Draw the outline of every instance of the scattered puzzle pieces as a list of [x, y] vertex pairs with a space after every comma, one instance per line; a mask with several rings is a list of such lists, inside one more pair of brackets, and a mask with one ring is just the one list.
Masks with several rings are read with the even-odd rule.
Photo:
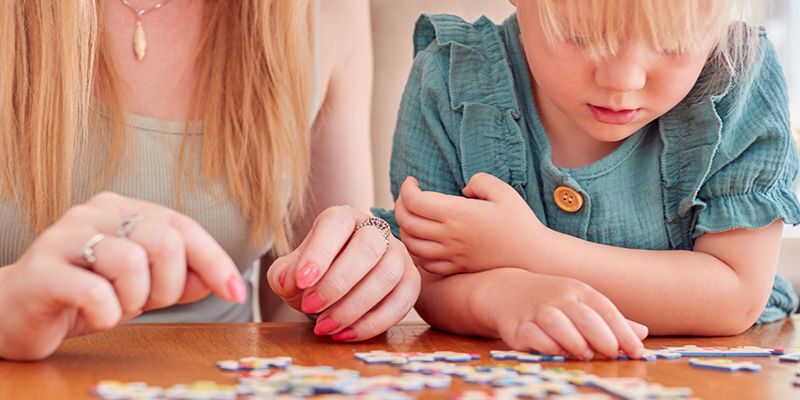
[[596, 375], [590, 374], [584, 371], [575, 369], [555, 368], [548, 368], [540, 373], [539, 376], [549, 381], [566, 382], [576, 385], [587, 385], [599, 379]]
[[217, 361], [216, 365], [220, 370], [227, 371], [237, 371], [260, 370], [266, 369], [274, 367], [281, 368], [285, 368], [292, 364], [292, 357], [273, 357], [269, 358], [255, 357], [245, 357], [238, 360], [225, 360]]
[[166, 398], [178, 400], [188, 399], [197, 400], [235, 400], [239, 393], [235, 385], [221, 384], [211, 381], [196, 381], [188, 385], [181, 384], [173, 386], [165, 391]]
[[667, 349], [655, 350], [657, 349], [645, 349], [641, 358], [635, 359], [631, 358], [626, 355], [619, 355], [618, 360], [631, 360], [654, 361], [657, 359], [675, 359], [683, 357], [680, 353]]
[[732, 348], [724, 347], [700, 347], [693, 345], [688, 345], [679, 347], [667, 347], [664, 349], [680, 354], [684, 357], [768, 357], [772, 355], [783, 354], [783, 349], [771, 349], [752, 346], [745, 346]]
[[562, 356], [556, 356], [544, 355], [533, 352], [523, 352], [511, 350], [510, 351], [498, 350], [491, 350], [490, 354], [493, 359], [504, 360], [516, 360], [520, 362], [564, 362], [565, 358]]
[[762, 369], [761, 365], [753, 362], [736, 362], [730, 359], [703, 359], [691, 358], [689, 363], [692, 367], [719, 370], [732, 372], [739, 371], [744, 371], [757, 372]]
[[439, 351], [430, 353], [418, 352], [391, 352], [376, 350], [375, 351], [355, 353], [355, 357], [360, 360], [370, 364], [381, 364], [404, 365], [413, 362], [434, 362], [438, 361], [457, 362], [468, 362], [480, 358], [479, 354], [447, 351]]
[[624, 399], [634, 399], [667, 398], [671, 399], [680, 398], [686, 398], [690, 397], [692, 393], [691, 389], [682, 387], [666, 387], [659, 384], [648, 382], [639, 378], [634, 378], [621, 377], [617, 378], [601, 378], [591, 382], [591, 385], [612, 395]]
[[106, 400], [133, 399], [156, 399], [160, 398], [163, 392], [162, 388], [155, 386], [150, 386], [143, 382], [123, 382], [115, 380], [103, 380], [98, 383], [92, 392], [96, 396]]
[[782, 355], [779, 357], [779, 361], [784, 362], [788, 362], [799, 363], [800, 361], [800, 353], [791, 353], [789, 354]]

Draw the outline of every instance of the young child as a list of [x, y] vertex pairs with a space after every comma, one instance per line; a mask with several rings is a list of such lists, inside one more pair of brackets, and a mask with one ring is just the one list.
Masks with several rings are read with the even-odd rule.
[[402, 101], [395, 137], [391, 172], [395, 211], [378, 213], [388, 219], [423, 271], [423, 289], [416, 308], [431, 325], [451, 332], [501, 338], [515, 349], [568, 354], [589, 360], [597, 353], [614, 358], [620, 351], [637, 358], [647, 333], [659, 335], [735, 335], [757, 322], [775, 321], [794, 311], [799, 300], [786, 281], [775, 275], [783, 223], [800, 223], [800, 206], [791, 188], [799, 166], [790, 130], [785, 83], [773, 49], [764, 33], [735, 20], [741, 5], [728, 1], [673, 2], [666, 0], [511, 0], [518, 11], [499, 27], [484, 18], [471, 24], [450, 15], [421, 16], [415, 34], [416, 59]]

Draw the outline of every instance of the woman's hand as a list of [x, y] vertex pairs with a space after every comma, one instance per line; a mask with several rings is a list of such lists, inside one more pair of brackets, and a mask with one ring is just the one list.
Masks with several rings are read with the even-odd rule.
[[382, 333], [402, 319], [415, 304], [420, 290], [420, 277], [404, 245], [389, 233], [373, 225], [357, 227], [372, 217], [348, 207], [340, 206], [329, 208], [322, 212], [315, 221], [311, 231], [299, 247], [287, 255], [277, 259], [269, 268], [267, 279], [272, 289], [291, 306], [307, 314], [319, 314], [314, 331], [318, 335], [332, 335], [334, 340], [346, 341], [367, 339]]
[[536, 274], [521, 270], [509, 268], [497, 271], [502, 273], [480, 293], [491, 305], [491, 318], [500, 337], [512, 348], [522, 351], [532, 350], [551, 355], [568, 354], [586, 360], [593, 358], [596, 352], [614, 360], [621, 351], [632, 358], [640, 358], [643, 350], [642, 340], [646, 337], [648, 331], [645, 326], [626, 319], [608, 298], [585, 283], [568, 278]]
[[20, 360], [42, 359], [51, 354], [65, 338], [114, 327], [148, 310], [199, 300], [213, 292], [225, 300], [243, 303], [247, 297], [246, 288], [236, 267], [228, 255], [201, 226], [189, 218], [165, 207], [111, 193], [100, 193], [84, 204], [73, 207], [37, 238], [17, 262], [0, 270], [0, 306], [4, 311], [0, 332], [0, 358]]
[[401, 187], [395, 206], [395, 215], [400, 228], [400, 236], [419, 266], [429, 272], [442, 275], [467, 272], [476, 272], [499, 267], [523, 267], [519, 259], [520, 255], [532, 252], [545, 251], [548, 230], [539, 220], [524, 200], [511, 186], [491, 175], [484, 173], [478, 173], [472, 177], [463, 191], [465, 197], [456, 196], [420, 190], [417, 180], [409, 176]]

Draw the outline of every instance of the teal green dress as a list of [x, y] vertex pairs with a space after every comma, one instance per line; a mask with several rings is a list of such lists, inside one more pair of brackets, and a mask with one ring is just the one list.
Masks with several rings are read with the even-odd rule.
[[[471, 24], [451, 15], [423, 15], [417, 23], [414, 40], [416, 57], [402, 100], [393, 145], [391, 167], [391, 190], [396, 199], [401, 182], [409, 175], [418, 178], [422, 189], [457, 195], [475, 173], [487, 172], [510, 184], [524, 198], [540, 220], [550, 228], [589, 241], [627, 248], [659, 250], [691, 250], [695, 239], [706, 232], [718, 232], [741, 228], [760, 228], [782, 218], [788, 224], [800, 224], [800, 206], [791, 187], [798, 173], [798, 157], [789, 127], [788, 100], [784, 79], [772, 46], [762, 31], [759, 40], [760, 62], [752, 68], [749, 81], [730, 83], [725, 89], [689, 103], [685, 101], [624, 141], [615, 151], [591, 165], [570, 169], [553, 166], [549, 141], [539, 119], [515, 15], [499, 27], [484, 17]], [[785, 317], [797, 308], [798, 298], [786, 280], [776, 276], [772, 294], [759, 322], [771, 322]], [[552, 195], [558, 186], [568, 186], [581, 194], [585, 203], [576, 213], [561, 211]], [[388, 220], [399, 237], [392, 211], [374, 210], [375, 214]], [[705, 71], [694, 90], [702, 90]]]

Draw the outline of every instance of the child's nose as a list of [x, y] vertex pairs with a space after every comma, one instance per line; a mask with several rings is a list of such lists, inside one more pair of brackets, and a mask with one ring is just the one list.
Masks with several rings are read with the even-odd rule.
[[595, 73], [595, 81], [601, 87], [616, 92], [630, 92], [640, 90], [644, 88], [647, 80], [647, 70], [643, 62], [642, 57], [638, 57], [636, 52], [626, 51], [615, 56], [605, 58], [596, 64]]

